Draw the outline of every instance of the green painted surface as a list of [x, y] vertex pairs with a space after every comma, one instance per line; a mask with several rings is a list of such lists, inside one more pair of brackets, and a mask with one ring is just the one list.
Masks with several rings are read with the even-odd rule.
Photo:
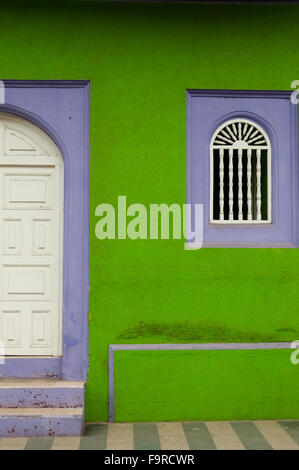
[[[258, 249], [203, 249], [196, 252], [184, 251], [182, 241], [98, 241], [95, 236], [95, 207], [102, 202], [116, 204], [118, 195], [126, 195], [129, 203], [185, 203], [186, 168], [185, 135], [186, 112], [185, 88], [289, 89], [291, 81], [299, 78], [297, 46], [299, 42], [299, 5], [219, 5], [169, 4], [107, 4], [86, 1], [70, 2], [27, 2], [2, 3], [0, 39], [1, 77], [9, 79], [91, 79], [90, 282], [90, 371], [87, 389], [86, 420], [106, 420], [108, 416], [108, 343], [114, 343], [293, 340], [299, 338], [298, 323], [298, 250]], [[213, 393], [215, 407], [222, 393], [219, 388]], [[273, 395], [269, 406], [274, 414], [277, 396]], [[236, 389], [240, 388], [235, 371], [231, 370]], [[268, 380], [274, 381], [275, 369], [273, 364]], [[157, 404], [147, 412], [156, 416]], [[195, 394], [191, 387], [186, 400]], [[288, 405], [295, 415], [295, 403]], [[159, 394], [159, 382], [153, 384]], [[235, 406], [230, 403], [229, 408], [232, 414]], [[131, 380], [138, 382], [138, 373]], [[206, 368], [204, 362], [196, 368]], [[253, 412], [257, 405], [252, 402]]]
[[295, 419], [299, 417], [298, 402], [298, 393], [299, 379], [298, 366], [290, 363], [290, 350], [274, 350], [182, 351], [115, 351], [115, 421], [156, 421], [160, 420], [187, 421], [270, 419]]

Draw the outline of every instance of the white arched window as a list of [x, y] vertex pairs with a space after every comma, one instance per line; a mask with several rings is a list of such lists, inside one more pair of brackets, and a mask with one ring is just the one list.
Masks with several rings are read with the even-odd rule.
[[254, 122], [241, 118], [227, 121], [219, 127], [213, 135], [210, 145], [210, 223], [240, 224], [271, 223], [271, 147], [269, 138], [263, 129]]

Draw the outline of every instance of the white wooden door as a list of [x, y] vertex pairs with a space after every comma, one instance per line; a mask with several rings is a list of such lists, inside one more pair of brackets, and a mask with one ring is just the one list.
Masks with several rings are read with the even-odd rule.
[[0, 113], [0, 232], [1, 240], [0, 271], [0, 305], [0, 340], [4, 343], [5, 355], [61, 355], [61, 315], [62, 277], [63, 173], [63, 162], [59, 151], [47, 135], [26, 121]]

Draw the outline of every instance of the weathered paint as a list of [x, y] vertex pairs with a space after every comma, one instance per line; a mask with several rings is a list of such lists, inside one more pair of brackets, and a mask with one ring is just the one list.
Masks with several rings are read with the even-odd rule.
[[62, 364], [61, 357], [56, 358], [48, 357], [31, 358], [15, 357], [6, 357], [4, 364], [1, 364], [0, 369], [0, 378], [25, 378], [23, 379], [34, 378], [38, 379], [45, 378], [52, 379], [58, 378], [62, 376], [61, 366]]
[[[3, 79], [91, 79], [90, 272], [90, 365], [87, 392], [87, 420], [108, 420], [108, 344], [118, 343], [291, 341], [299, 338], [298, 317], [298, 250], [278, 249], [204, 249], [196, 251], [184, 251], [184, 241], [167, 241], [97, 240], [94, 233], [96, 206], [102, 202], [116, 203], [118, 195], [127, 194], [128, 203], [184, 203], [186, 199], [186, 111], [185, 92], [187, 88], [289, 90], [291, 81], [298, 79], [298, 60], [295, 52], [299, 39], [299, 5], [202, 5], [179, 3], [160, 3], [104, 4], [92, 2], [65, 2], [20, 3], [16, 1], [13, 7], [7, 4], [1, 7], [1, 38], [0, 47]], [[268, 363], [267, 382], [262, 378], [259, 389], [261, 396], [273, 382], [272, 394], [267, 403], [267, 412], [275, 418], [281, 389], [286, 390], [284, 409], [290, 416], [297, 414], [297, 403], [292, 387], [285, 388], [284, 377], [292, 382], [297, 375], [295, 365], [290, 372], [289, 359], [285, 358], [277, 365], [275, 361]], [[144, 412], [138, 389], [140, 370], [152, 370], [154, 396], [161, 396], [161, 383], [156, 378], [156, 370], [165, 366], [164, 352], [158, 352], [141, 361], [140, 367], [131, 369], [124, 363], [116, 368], [123, 381], [128, 374], [140, 408], [135, 413]], [[214, 367], [221, 374], [222, 359], [229, 353], [222, 351], [218, 362], [193, 360], [192, 368], [213, 385], [209, 370]], [[239, 381], [237, 369], [231, 364], [229, 377], [236, 394], [246, 392], [247, 379]], [[217, 408], [219, 419], [223, 397], [222, 387], [217, 387], [210, 397], [208, 409]], [[244, 401], [240, 416], [261, 412], [259, 401]], [[158, 399], [147, 404], [148, 418], [154, 419], [155, 414], [163, 412], [164, 402]], [[129, 396], [124, 388], [118, 395], [123, 419], [128, 419]], [[190, 364], [187, 352], [179, 362], [182, 374]], [[228, 402], [226, 406], [227, 415], [236, 416], [236, 403]], [[196, 397], [199, 382], [195, 378], [187, 392]], [[255, 362], [262, 368], [265, 359], [260, 352]], [[197, 419], [201, 404], [193, 408], [192, 419]], [[172, 397], [177, 400], [181, 392], [171, 388]], [[251, 368], [250, 361], [241, 363], [246, 370]]]
[[32, 379], [28, 380], [18, 379], [12, 380], [0, 380], [0, 437], [47, 436], [51, 435], [56, 436], [80, 435], [82, 431], [84, 422], [84, 408], [85, 386], [84, 382], [75, 382], [56, 380], [46, 380]]
[[77, 386], [70, 387], [63, 384], [52, 387], [48, 385], [41, 386], [21, 385], [12, 384], [6, 387], [3, 387], [0, 381], [0, 417], [1, 415], [1, 407], [10, 408], [49, 408], [53, 407], [62, 408], [76, 408], [84, 406], [84, 385], [83, 383]]
[[[6, 412], [7, 409], [2, 409], [0, 419], [0, 437], [19, 437], [42, 436], [62, 436], [81, 435], [84, 422], [84, 416], [82, 408], [68, 409], [55, 409], [48, 410], [35, 410], [35, 413], [28, 414], [26, 409], [11, 410], [11, 414]], [[42, 412], [44, 411], [48, 411], [49, 413]]]

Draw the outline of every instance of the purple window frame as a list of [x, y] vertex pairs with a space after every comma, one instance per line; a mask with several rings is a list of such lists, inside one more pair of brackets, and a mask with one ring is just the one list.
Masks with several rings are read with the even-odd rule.
[[[187, 204], [203, 204], [204, 213], [203, 232], [203, 247], [297, 248], [299, 243], [299, 224], [298, 211], [299, 207], [298, 186], [298, 106], [291, 103], [291, 91], [261, 91], [189, 89], [187, 93]], [[209, 147], [211, 138], [215, 130], [224, 122], [239, 117], [254, 121], [264, 129], [270, 139], [272, 150], [272, 224], [249, 225], [227, 224], [222, 225], [209, 222], [210, 190], [210, 154]], [[268, 112], [263, 113], [263, 103], [269, 104], [269, 100], [283, 100], [283, 106], [290, 124], [285, 133], [280, 130], [279, 137], [271, 121], [278, 123], [277, 109], [271, 110], [271, 106], [265, 106]], [[232, 98], [231, 105], [222, 106], [218, 113], [216, 102], [217, 98], [223, 99]], [[289, 178], [283, 180], [284, 166], [288, 165]], [[288, 223], [284, 222], [284, 213], [287, 209], [290, 214]], [[288, 152], [282, 152], [282, 141], [288, 145]], [[287, 199], [280, 196], [288, 190], [291, 196]], [[209, 106], [214, 107], [210, 114], [205, 112]], [[248, 103], [250, 98], [250, 109], [245, 108]], [[256, 112], [254, 103], [258, 103]], [[283, 162], [282, 158], [289, 159]]]
[[90, 82], [86, 80], [38, 81], [4, 80], [5, 92], [5, 103], [0, 104], [0, 111], [10, 113], [28, 120], [48, 134], [60, 149], [64, 162], [64, 229], [63, 252], [63, 295], [62, 328], [62, 357], [6, 357], [4, 365], [0, 365], [0, 377], [36, 378], [57, 377], [66, 380], [87, 380], [88, 368], [88, 302], [89, 278], [89, 131]]

